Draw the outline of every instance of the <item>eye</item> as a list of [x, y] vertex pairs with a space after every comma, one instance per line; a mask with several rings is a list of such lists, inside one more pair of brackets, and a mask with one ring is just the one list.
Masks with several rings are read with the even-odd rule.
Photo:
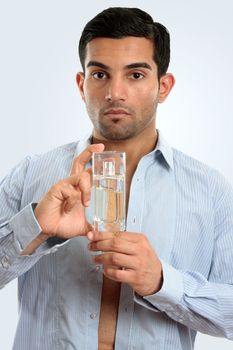
[[95, 79], [100, 80], [106, 79], [107, 78], [107, 74], [101, 71], [96, 72], [92, 73], [92, 75]]
[[135, 80], [139, 80], [145, 77], [144, 76], [142, 73], [138, 72], [135, 72], [131, 74], [130, 77]]

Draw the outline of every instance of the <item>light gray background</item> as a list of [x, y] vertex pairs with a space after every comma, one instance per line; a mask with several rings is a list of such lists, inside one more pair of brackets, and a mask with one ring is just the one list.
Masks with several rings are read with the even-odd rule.
[[[156, 21], [160, 21], [168, 27], [171, 34], [172, 57], [169, 71], [176, 75], [176, 85], [169, 98], [158, 110], [158, 125], [172, 145], [220, 170], [233, 184], [232, 155], [233, 143], [232, 139], [233, 123], [232, 113], [233, 51], [232, 36], [233, 32], [231, 0], [218, 1], [204, 0], [189, 1], [185, 0], [117, 1], [40, 0], [0, 1], [0, 94], [1, 98], [0, 109], [1, 127], [0, 150], [0, 179], [4, 176], [13, 165], [29, 154], [42, 153], [58, 145], [78, 139], [90, 130], [90, 125], [82, 102], [75, 85], [75, 72], [80, 69], [77, 52], [77, 44], [82, 29], [86, 22], [98, 12], [109, 6], [121, 6], [140, 7], [151, 13]], [[16, 282], [14, 281], [0, 291], [0, 350], [11, 349], [17, 318]], [[232, 349], [232, 342], [198, 334], [195, 350], [207, 349]]]

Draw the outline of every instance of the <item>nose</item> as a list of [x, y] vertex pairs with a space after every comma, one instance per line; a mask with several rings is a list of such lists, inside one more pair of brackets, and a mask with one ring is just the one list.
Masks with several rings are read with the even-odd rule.
[[105, 99], [110, 102], [125, 101], [127, 98], [127, 89], [126, 82], [123, 81], [122, 78], [118, 77], [113, 78], [109, 79], [109, 82], [106, 91]]

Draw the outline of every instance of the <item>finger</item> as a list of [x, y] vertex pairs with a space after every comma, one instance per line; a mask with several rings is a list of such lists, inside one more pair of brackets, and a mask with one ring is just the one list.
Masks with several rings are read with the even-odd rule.
[[104, 266], [104, 268], [107, 268], [107, 266], [117, 267], [120, 268], [124, 267], [124, 269], [130, 269], [135, 270], [137, 265], [137, 262], [135, 257], [129, 255], [118, 253], [105, 253], [107, 254], [102, 254], [98, 255], [93, 258], [95, 264], [105, 265]]
[[86, 168], [85, 170], [91, 177], [92, 175], [92, 168], [90, 167], [88, 168]]
[[59, 183], [59, 185], [63, 185], [64, 186], [68, 184], [73, 186], [77, 191], [81, 193], [82, 203], [83, 205], [87, 207], [90, 203], [91, 193], [91, 177], [89, 173], [89, 172], [84, 171], [77, 175], [78, 174], [76, 174], [69, 177]]
[[86, 172], [82, 172], [80, 175], [78, 185], [78, 187], [81, 192], [82, 204], [87, 207], [90, 203], [91, 193], [91, 181], [90, 174]]
[[91, 168], [86, 168], [85, 171], [90, 175], [91, 187], [93, 184], [93, 180], [92, 182], [93, 178], [92, 173], [92, 168], [90, 167]]
[[125, 231], [120, 232], [120, 231], [116, 233], [112, 232], [104, 232], [96, 231], [92, 231], [87, 234], [87, 238], [91, 241], [103, 241], [108, 239], [112, 239], [114, 237], [118, 237], [126, 241], [133, 243], [137, 243], [141, 237], [145, 237], [143, 234]]
[[108, 278], [117, 282], [127, 283], [128, 284], [132, 284], [135, 282], [135, 278], [136, 274], [135, 271], [128, 269], [130, 270], [121, 269], [117, 269], [113, 267], [109, 266], [105, 266], [107, 267], [104, 267], [104, 275]]
[[137, 250], [136, 243], [132, 242], [128, 242], [124, 240], [119, 237], [114, 237], [114, 238], [98, 241], [90, 242], [88, 246], [89, 250], [94, 251], [113, 252], [118, 252], [130, 255], [135, 255], [135, 254]]
[[87, 238], [91, 241], [96, 241], [112, 239], [113, 237], [113, 233], [111, 232], [102, 232], [94, 231], [94, 230], [87, 233]]
[[79, 191], [75, 190], [72, 186], [68, 187], [69, 186], [65, 186], [60, 189], [60, 192], [63, 198], [64, 202], [64, 206], [63, 208], [66, 213], [70, 212], [76, 204], [80, 201], [81, 195]]
[[101, 144], [94, 144], [90, 145], [74, 159], [71, 170], [71, 175], [79, 173], [79, 172], [84, 170], [85, 166], [89, 161], [91, 158], [93, 153], [96, 152], [102, 152], [104, 149], [104, 145], [100, 143]]

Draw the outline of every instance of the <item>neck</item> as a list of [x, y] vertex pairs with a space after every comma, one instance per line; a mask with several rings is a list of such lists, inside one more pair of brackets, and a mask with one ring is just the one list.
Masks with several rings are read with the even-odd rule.
[[127, 167], [130, 172], [134, 172], [136, 168], [138, 163], [142, 157], [152, 151], [155, 147], [157, 142], [158, 136], [156, 129], [152, 128], [150, 132], [142, 133], [130, 139], [124, 140], [108, 140], [97, 134], [94, 130], [92, 143], [103, 143], [105, 146], [105, 150], [108, 151], [112, 150], [117, 151], [124, 151], [126, 154], [127, 163]]

